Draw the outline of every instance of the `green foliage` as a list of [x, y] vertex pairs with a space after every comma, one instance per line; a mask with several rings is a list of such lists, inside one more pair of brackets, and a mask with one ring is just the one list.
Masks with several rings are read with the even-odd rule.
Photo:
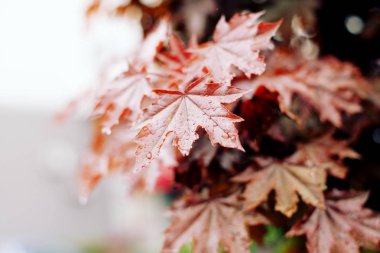
[[86, 245], [82, 248], [82, 252], [85, 253], [103, 253], [107, 251], [106, 248], [103, 244], [99, 243], [93, 243], [95, 244], [90, 244]]
[[[266, 228], [266, 233], [263, 240], [264, 247], [269, 249], [274, 253], [286, 253], [290, 251], [290, 250], [298, 247], [299, 243], [298, 239], [296, 238], [288, 238], [284, 237], [284, 231], [281, 229], [271, 225], [267, 225]], [[252, 253], [256, 253], [259, 252], [260, 247], [256, 242], [252, 242], [250, 249]]]
[[259, 251], [260, 247], [255, 241], [252, 241], [251, 246], [250, 244], [250, 249], [251, 253], [255, 253]]
[[[193, 250], [192, 243], [190, 242], [182, 246], [179, 252], [180, 253], [190, 253], [194, 252], [191, 250]], [[226, 253], [226, 252], [221, 245], [219, 248], [219, 252], [217, 253]]]
[[190, 243], [192, 242], [188, 243], [182, 246], [179, 252], [180, 253], [192, 253], [192, 243]]

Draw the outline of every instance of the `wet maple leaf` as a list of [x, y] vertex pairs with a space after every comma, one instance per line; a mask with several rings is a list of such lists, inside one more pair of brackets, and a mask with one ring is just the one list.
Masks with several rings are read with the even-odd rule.
[[347, 168], [342, 164], [342, 160], [346, 158], [356, 159], [360, 158], [360, 155], [346, 145], [348, 144], [344, 141], [337, 141], [332, 138], [331, 134], [328, 134], [317, 139], [305, 144], [297, 144], [297, 150], [292, 156], [287, 159], [288, 162], [298, 164], [304, 164], [308, 166], [320, 166], [328, 168], [329, 173], [338, 178], [342, 179], [346, 177], [347, 172]]
[[267, 223], [267, 220], [262, 216], [258, 214], [254, 214], [247, 216], [242, 212], [240, 205], [235, 194], [225, 198], [219, 198], [191, 205], [185, 205], [181, 201], [180, 204], [175, 203], [174, 208], [171, 213], [172, 221], [165, 234], [165, 240], [162, 253], [171, 253], [178, 252], [182, 245], [192, 241], [193, 243], [193, 253], [218, 253], [221, 245], [226, 252], [232, 253], [236, 252], [243, 253], [249, 253], [250, 238], [246, 229], [246, 224], [255, 225]]
[[[301, 122], [301, 119], [291, 111], [291, 107], [293, 100], [295, 94], [299, 95], [304, 101], [318, 111], [321, 121], [327, 121], [338, 127], [342, 127], [342, 113], [350, 114], [359, 113], [362, 109], [360, 103], [361, 99], [366, 99], [371, 89], [367, 82], [360, 73], [359, 70], [350, 63], [342, 62], [332, 57], [327, 57], [319, 60], [307, 61], [302, 61], [292, 60], [293, 56], [288, 55], [288, 61], [291, 62], [291, 66], [284, 67], [284, 62], [275, 63], [278, 55], [274, 53], [271, 68], [261, 76], [238, 87], [248, 87], [253, 89], [253, 93], [262, 86], [273, 92], [277, 91], [280, 109], [294, 119]], [[286, 56], [278, 59], [286, 62]]]
[[323, 190], [327, 187], [325, 186], [326, 178], [326, 171], [322, 168], [314, 166], [306, 166], [276, 161], [269, 159], [258, 159], [257, 161], [262, 168], [256, 171], [249, 169], [241, 174], [234, 177], [232, 181], [239, 182], [246, 182], [247, 186], [243, 194], [245, 198], [244, 207], [247, 210], [254, 209], [268, 198], [269, 193], [274, 190], [276, 194], [276, 204], [275, 209], [281, 212], [290, 218], [297, 209], [297, 204], [299, 200], [298, 194], [305, 203], [320, 207], [324, 207], [323, 200]]
[[362, 192], [333, 190], [326, 198], [325, 205], [325, 209], [316, 208], [312, 213], [308, 215], [302, 220], [294, 225], [286, 235], [289, 236], [301, 235], [306, 234], [307, 240], [307, 247], [309, 252], [318, 253], [360, 253], [360, 247], [367, 247], [377, 249], [380, 247], [380, 215], [368, 209], [363, 207], [368, 197], [368, 193]]
[[184, 91], [154, 90], [157, 97], [145, 110], [144, 114], [145, 122], [144, 126], [139, 132], [137, 136], [137, 141], [139, 145], [136, 152], [136, 170], [146, 167], [151, 160], [159, 156], [160, 150], [167, 137], [171, 134], [174, 136], [173, 145], [178, 147], [179, 151], [184, 155], [188, 155], [194, 141], [199, 138], [196, 130], [200, 127], [204, 128], [208, 134], [212, 144], [218, 143], [224, 147], [235, 148], [243, 150], [234, 123], [242, 121], [242, 119], [228, 110], [223, 104], [228, 104], [235, 101], [245, 94], [246, 91], [236, 88], [215, 83], [209, 83], [207, 75], [189, 84]]
[[152, 63], [158, 51], [166, 39], [167, 39], [169, 27], [168, 19], [164, 18], [151, 33], [147, 35], [139, 51], [134, 56], [129, 65], [129, 69], [120, 75], [116, 79], [100, 88], [98, 92], [96, 101], [92, 115], [94, 117], [102, 117], [102, 123], [105, 133], [110, 132], [112, 127], [116, 125], [125, 118], [129, 118], [131, 122], [135, 121], [137, 116], [140, 111], [140, 105], [144, 96], [151, 94], [152, 86], [148, 75], [146, 71], [147, 66]]
[[223, 16], [219, 21], [213, 35], [213, 41], [201, 45], [197, 48], [190, 50], [196, 57], [187, 71], [193, 75], [201, 76], [205, 69], [210, 72], [213, 80], [220, 83], [229, 84], [235, 75], [233, 67], [235, 67], [244, 73], [248, 78], [253, 74], [259, 75], [265, 71], [265, 64], [260, 53], [261, 50], [272, 49], [273, 45], [270, 40], [274, 35], [282, 22], [270, 23], [259, 22], [258, 19], [263, 15], [263, 11], [259, 13], [251, 13], [235, 14], [227, 23]]

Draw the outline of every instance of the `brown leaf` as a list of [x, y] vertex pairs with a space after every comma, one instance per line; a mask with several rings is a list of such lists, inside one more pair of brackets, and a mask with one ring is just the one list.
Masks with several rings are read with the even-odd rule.
[[234, 178], [233, 181], [238, 182], [247, 182], [246, 188], [243, 194], [245, 198], [244, 209], [254, 209], [268, 198], [269, 193], [274, 190], [276, 194], [276, 204], [275, 209], [281, 212], [290, 218], [296, 210], [299, 199], [298, 194], [306, 203], [323, 208], [323, 190], [325, 189], [326, 173], [324, 169], [314, 166], [307, 166], [299, 165], [267, 159], [268, 160], [257, 160], [263, 169], [257, 171], [249, 170]]
[[360, 253], [359, 247], [380, 248], [380, 215], [368, 209], [363, 207], [368, 197], [368, 193], [350, 191], [346, 192], [337, 190], [333, 190], [327, 197], [325, 203], [325, 209], [316, 208], [312, 213], [308, 215], [302, 220], [294, 225], [286, 236], [292, 236], [306, 234], [307, 240], [307, 247], [309, 252], [318, 253]]
[[162, 253], [177, 253], [183, 244], [193, 241], [193, 253], [218, 253], [221, 244], [228, 253], [250, 253], [249, 249], [250, 239], [247, 232], [245, 224], [248, 223], [256, 225], [267, 221], [260, 216], [250, 216], [248, 219], [242, 211], [235, 194], [225, 198], [218, 198], [201, 203], [187, 206], [182, 203], [175, 205], [175, 209], [172, 212], [172, 222], [165, 234], [165, 240]]
[[[342, 164], [342, 160], [346, 158], [356, 159], [360, 158], [360, 155], [346, 145], [348, 144], [344, 141], [337, 141], [332, 138], [331, 134], [328, 134], [318, 139], [314, 140], [311, 142], [305, 144], [301, 144], [297, 145], [297, 151], [290, 157], [286, 161], [297, 164], [303, 164], [309, 166], [320, 166], [324, 167], [328, 169], [329, 173], [338, 178], [342, 179], [346, 177], [347, 172], [347, 168]], [[333, 159], [333, 157], [337, 157], [337, 159]]]

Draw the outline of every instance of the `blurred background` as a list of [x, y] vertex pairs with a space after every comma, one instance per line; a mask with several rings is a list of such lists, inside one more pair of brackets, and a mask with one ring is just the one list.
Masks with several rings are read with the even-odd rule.
[[62, 124], [56, 124], [53, 119], [55, 114], [64, 109], [67, 103], [89, 87], [94, 85], [99, 70], [106, 60], [114, 56], [125, 57], [137, 47], [144, 34], [139, 23], [134, 18], [112, 19], [100, 17], [92, 24], [85, 17], [86, 10], [91, 3], [87, 1], [71, 0], [60, 1], [52, 0], [0, 0], [0, 176], [0, 253], [53, 252], [155, 252], [159, 249], [163, 231], [165, 227], [164, 202], [160, 196], [140, 196], [128, 197], [125, 193], [124, 185], [121, 178], [116, 177], [102, 183], [95, 191], [87, 205], [80, 205], [77, 195], [77, 178], [80, 156], [88, 145], [90, 133], [89, 123], [83, 114]]
[[[55, 114], [63, 109], [70, 100], [98, 82], [104, 66], [115, 63], [111, 72], [123, 67], [127, 56], [136, 51], [146, 31], [151, 29], [156, 19], [170, 12], [177, 29], [188, 35], [195, 34], [202, 40], [209, 37], [217, 20], [223, 14], [229, 17], [235, 12], [243, 10], [267, 10], [267, 19], [274, 20], [283, 17], [289, 24], [295, 14], [304, 16], [311, 28], [310, 33], [315, 33], [319, 53], [332, 54], [342, 59], [354, 62], [366, 75], [374, 78], [380, 74], [380, 0], [349, 1], [319, 0], [173, 0], [169, 1], [155, 0], [105, 0], [101, 1], [93, 0], [0, 0], [0, 253], [55, 252], [123, 252], [142, 253], [159, 252], [162, 236], [166, 223], [164, 212], [167, 200], [163, 195], [127, 197], [121, 177], [109, 178], [97, 188], [86, 205], [81, 205], [77, 197], [77, 171], [81, 155], [89, 144], [90, 126], [84, 113], [62, 124], [56, 124], [53, 119]], [[358, 142], [358, 149], [365, 154], [368, 164], [379, 164], [380, 128], [375, 126], [366, 131]], [[375, 200], [380, 193], [376, 186], [380, 178], [378, 173], [362, 179], [372, 187], [371, 200], [375, 209], [380, 207]], [[282, 33], [286, 38], [286, 29]]]

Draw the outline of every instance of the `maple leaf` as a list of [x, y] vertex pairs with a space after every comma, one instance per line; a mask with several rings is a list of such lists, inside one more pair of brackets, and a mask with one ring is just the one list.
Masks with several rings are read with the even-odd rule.
[[218, 148], [212, 145], [206, 136], [202, 136], [197, 142], [196, 141], [193, 148], [191, 151], [190, 155], [187, 160], [190, 162], [193, 161], [197, 161], [197, 166], [207, 168], [210, 164], [216, 155], [217, 153]]
[[147, 35], [139, 51], [133, 57], [127, 71], [125, 71], [114, 80], [103, 87], [98, 92], [96, 102], [92, 114], [93, 117], [97, 117], [101, 116], [103, 120], [102, 124], [105, 133], [109, 133], [112, 127], [116, 125], [125, 118], [128, 118], [131, 122], [135, 121], [140, 111], [140, 105], [143, 97], [151, 94], [152, 86], [146, 71], [147, 66], [152, 63], [158, 51], [167, 37], [169, 26], [168, 19], [164, 18], [151, 33]]
[[326, 198], [325, 205], [325, 209], [316, 208], [312, 213], [307, 215], [304, 219], [294, 225], [286, 236], [293, 236], [306, 234], [307, 238], [307, 247], [309, 252], [318, 253], [360, 253], [359, 247], [380, 248], [380, 215], [369, 209], [363, 207], [368, 197], [368, 193], [362, 192], [333, 190]]
[[175, 70], [180, 70], [186, 66], [191, 56], [191, 53], [187, 51], [187, 50], [183, 42], [177, 35], [172, 33], [169, 37], [169, 42], [168, 49], [170, 49], [166, 52], [161, 52], [157, 54], [156, 58], [160, 61], [167, 67], [170, 69]]
[[250, 13], [236, 14], [227, 22], [223, 16], [219, 21], [213, 35], [213, 41], [201, 45], [197, 48], [190, 50], [196, 57], [187, 71], [193, 76], [202, 76], [206, 68], [211, 74], [213, 81], [222, 83], [229, 84], [234, 76], [234, 71], [232, 67], [236, 67], [248, 77], [254, 74], [258, 75], [264, 72], [265, 68], [265, 64], [259, 50], [272, 49], [273, 45], [271, 39], [279, 28], [281, 21], [274, 23], [267, 23], [259, 22], [258, 19], [265, 13], [261, 12], [259, 13]]
[[97, 102], [92, 113], [92, 117], [102, 116], [103, 120], [102, 119], [103, 132], [110, 133], [112, 127], [116, 125], [125, 118], [129, 118], [132, 122], [135, 121], [140, 111], [140, 105], [144, 96], [150, 95], [151, 89], [151, 85], [146, 75], [135, 70], [130, 65], [130, 69], [108, 86], [100, 90]]
[[156, 87], [172, 87], [176, 88], [179, 84], [183, 83], [186, 74], [184, 70], [186, 66], [190, 63], [191, 54], [186, 48], [184, 44], [180, 38], [176, 35], [172, 33], [169, 37], [168, 50], [158, 53], [156, 57], [158, 61], [158, 68], [159, 74], [155, 75], [158, 77], [154, 81]]
[[[342, 164], [342, 160], [346, 158], [356, 159], [360, 158], [360, 155], [346, 145], [348, 144], [344, 141], [338, 141], [333, 139], [330, 133], [317, 139], [305, 144], [297, 144], [297, 150], [292, 156], [287, 159], [288, 162], [298, 164], [303, 164], [309, 166], [320, 166], [328, 168], [329, 173], [338, 178], [342, 179], [346, 177], [347, 172], [347, 168]], [[337, 157], [337, 159], [333, 159], [333, 157]]]
[[289, 54], [287, 58], [293, 67], [288, 66], [284, 68], [284, 62], [286, 59], [282, 53], [281, 58], [277, 58], [278, 54], [274, 54], [271, 68], [261, 76], [255, 79], [251, 82], [246, 82], [237, 87], [248, 87], [253, 90], [253, 93], [262, 86], [273, 92], [277, 91], [280, 109], [289, 116], [301, 123], [300, 118], [291, 111], [291, 107], [293, 100], [293, 95], [297, 94], [308, 104], [318, 111], [321, 121], [327, 121], [338, 127], [342, 127], [342, 113], [353, 114], [361, 111], [360, 101], [367, 98], [371, 88], [367, 82], [360, 73], [358, 69], [349, 63], [342, 62], [332, 57], [327, 57], [319, 60], [305, 61], [292, 60], [293, 56]]
[[269, 159], [258, 159], [257, 161], [263, 169], [256, 171], [249, 169], [241, 174], [234, 177], [232, 181], [239, 182], [247, 182], [246, 188], [243, 194], [245, 198], [244, 208], [247, 210], [254, 209], [268, 198], [269, 193], [274, 190], [276, 194], [276, 204], [275, 209], [281, 212], [290, 218], [296, 210], [299, 199], [298, 194], [306, 203], [323, 208], [323, 190], [325, 189], [326, 173], [324, 169], [314, 166], [306, 166], [293, 164], [285, 162], [280, 162]]
[[209, 83], [207, 75], [189, 84], [184, 91], [154, 90], [157, 97], [148, 108], [146, 108], [144, 113], [145, 123], [143, 127], [137, 135], [137, 141], [139, 145], [136, 152], [136, 170], [146, 167], [151, 160], [159, 156], [160, 150], [168, 135], [173, 134], [173, 145], [178, 147], [179, 151], [184, 155], [188, 155], [194, 141], [200, 137], [196, 132], [199, 127], [204, 128], [208, 134], [212, 144], [218, 143], [225, 147], [234, 148], [243, 150], [234, 123], [242, 121], [242, 119], [228, 110], [223, 104], [228, 104], [235, 101], [245, 94], [246, 91], [236, 88], [215, 83]]
[[235, 194], [225, 198], [219, 198], [191, 205], [184, 205], [184, 203], [174, 203], [174, 210], [171, 211], [172, 220], [171, 224], [165, 233], [165, 240], [162, 253], [171, 253], [178, 252], [182, 245], [191, 241], [193, 242], [193, 253], [218, 253], [221, 244], [225, 251], [232, 253], [236, 252], [243, 253], [249, 253], [250, 238], [246, 230], [245, 224], [255, 225], [267, 223], [267, 220], [260, 215], [254, 214], [248, 217], [241, 211], [240, 205]]

